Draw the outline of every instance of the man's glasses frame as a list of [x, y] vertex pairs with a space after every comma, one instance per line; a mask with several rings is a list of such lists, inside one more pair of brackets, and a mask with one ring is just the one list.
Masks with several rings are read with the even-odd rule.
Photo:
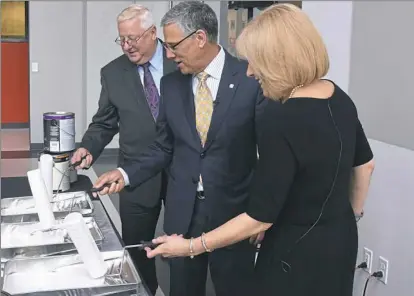
[[155, 27], [153, 26], [151, 26], [143, 32], [140, 36], [136, 37], [131, 36], [123, 37], [118, 37], [115, 39], [115, 43], [122, 46], [126, 43], [130, 46], [137, 44], [142, 37], [144, 37], [145, 34], [153, 28]]
[[162, 43], [164, 47], [172, 52], [175, 52], [178, 46], [183, 42], [192, 36], [197, 32], [198, 32], [198, 29], [197, 29], [179, 41], [173, 44], [170, 44], [163, 42]]

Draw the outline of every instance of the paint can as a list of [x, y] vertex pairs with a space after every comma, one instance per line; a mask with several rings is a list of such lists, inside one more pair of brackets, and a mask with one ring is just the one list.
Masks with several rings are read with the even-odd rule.
[[44, 143], [44, 150], [53, 153], [61, 153], [70, 152], [75, 150], [75, 114], [71, 112], [48, 112], [43, 114]]
[[38, 161], [40, 165], [40, 157], [43, 153], [47, 153], [51, 155], [54, 163], [52, 175], [53, 183], [52, 187], [54, 192], [67, 192], [70, 188], [70, 170], [71, 172], [70, 165], [70, 154], [68, 153], [56, 154], [52, 154], [47, 151], [43, 151], [39, 156]]

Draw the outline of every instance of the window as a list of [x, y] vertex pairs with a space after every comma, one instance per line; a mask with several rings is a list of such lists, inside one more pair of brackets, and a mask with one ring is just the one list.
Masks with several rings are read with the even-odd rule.
[[26, 40], [28, 36], [28, 1], [1, 1], [1, 39], [7, 39]]

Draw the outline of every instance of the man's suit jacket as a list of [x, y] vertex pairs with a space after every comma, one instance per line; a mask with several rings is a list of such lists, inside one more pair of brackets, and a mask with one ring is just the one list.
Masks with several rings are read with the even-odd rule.
[[206, 197], [204, 201], [210, 209], [209, 227], [214, 228], [245, 211], [248, 198], [248, 191], [257, 159], [256, 138], [257, 123], [266, 103], [259, 84], [255, 79], [246, 76], [247, 63], [237, 59], [226, 52], [225, 63], [220, 82], [206, 144], [202, 147], [196, 128], [195, 117], [194, 95], [192, 89], [192, 75], [184, 75], [177, 71], [163, 77], [161, 81], [161, 106], [157, 126], [158, 137], [145, 153], [133, 162], [127, 162], [122, 167], [129, 176], [130, 186], [137, 186], [164, 168], [168, 168], [169, 178], [167, 191], [164, 230], [168, 233], [187, 234], [192, 216], [200, 173], [202, 176], [204, 192]]
[[[93, 157], [94, 162], [97, 159], [105, 147], [113, 138], [115, 134], [119, 132], [119, 166], [129, 159], [134, 159], [152, 143], [156, 136], [156, 125], [147, 102], [137, 67], [137, 65], [131, 63], [126, 55], [122, 55], [105, 66], [101, 70], [101, 83], [102, 87], [99, 102], [99, 107], [97, 113], [93, 116], [92, 121], [82, 140], [81, 146], [89, 150]], [[127, 188], [121, 193], [123, 198], [130, 198], [140, 204], [149, 207], [155, 206], [159, 201], [161, 186], [161, 175], [159, 174], [135, 189]], [[164, 49], [164, 56], [163, 71], [165, 75], [177, 69], [174, 62], [170, 61], [166, 58]]]

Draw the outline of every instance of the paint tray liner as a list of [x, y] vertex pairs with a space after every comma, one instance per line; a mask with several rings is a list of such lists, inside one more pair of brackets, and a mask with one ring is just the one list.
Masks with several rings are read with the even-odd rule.
[[90, 277], [79, 255], [77, 254], [56, 256], [41, 258], [34, 258], [23, 260], [11, 260], [6, 263], [4, 269], [4, 273], [3, 290], [13, 295], [43, 295], [66, 296], [117, 295], [125, 295], [148, 296], [128, 252], [124, 250], [109, 252], [101, 252], [108, 267], [107, 274], [103, 277], [98, 279], [94, 279]]
[[[1, 223], [7, 223], [34, 222], [39, 220], [35, 205], [35, 199], [31, 196], [25, 196], [27, 197], [5, 198], [1, 199]], [[52, 201], [52, 210], [54, 213], [56, 219], [63, 218], [67, 216], [71, 212], [79, 212], [86, 217], [93, 213], [94, 207], [91, 198], [87, 192], [83, 191], [79, 191], [77, 192], [70, 192], [60, 193], [55, 196]]]
[[[75, 251], [77, 250], [67, 232], [63, 227], [58, 226], [63, 223], [64, 219], [59, 219], [53, 229], [43, 231], [39, 222], [9, 223], [1, 224], [1, 259], [2, 263], [12, 259], [44, 257], [59, 254]], [[86, 224], [90, 231], [92, 236], [98, 247], [102, 245], [104, 237], [94, 218], [92, 217], [84, 217]]]

